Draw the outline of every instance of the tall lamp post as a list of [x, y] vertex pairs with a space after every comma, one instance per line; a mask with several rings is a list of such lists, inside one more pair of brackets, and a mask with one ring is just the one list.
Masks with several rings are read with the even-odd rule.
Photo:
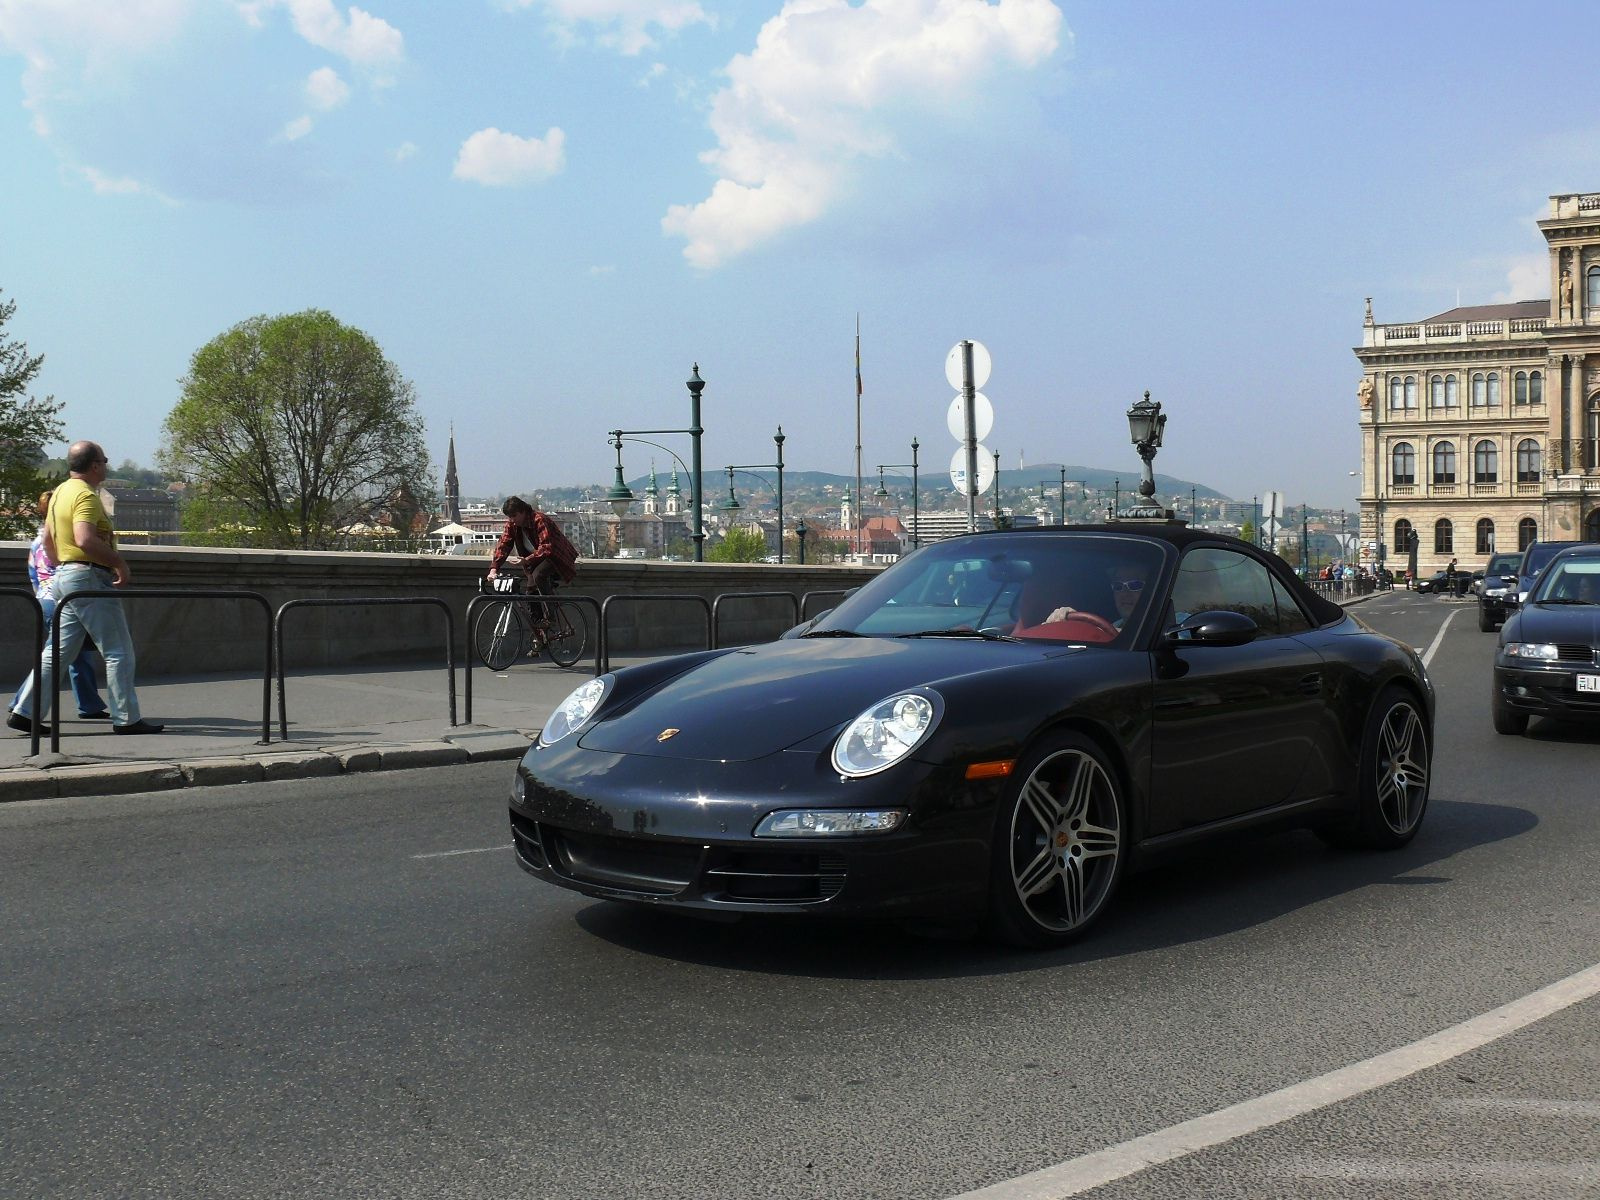
[[[672, 434], [688, 435], [691, 440], [692, 537], [696, 561], [704, 561], [703, 495], [702, 442], [703, 429], [700, 417], [700, 402], [705, 383], [700, 376], [695, 362], [690, 378], [685, 385], [691, 396], [691, 417], [689, 427], [682, 429], [650, 429], [630, 430], [616, 429], [608, 432], [618, 448], [617, 482], [621, 483], [620, 448], [621, 440], [627, 435]], [[628, 503], [633, 496], [628, 492]]]
[[784, 470], [783, 447], [786, 437], [779, 426], [774, 437], [777, 460], [775, 464], [735, 464], [727, 467], [729, 479], [729, 498], [721, 507], [725, 510], [731, 511], [739, 508], [733, 492], [733, 474], [735, 470], [747, 471], [754, 469], [777, 469], [776, 499], [778, 519], [777, 541], [778, 545], [777, 555], [779, 564], [783, 564], [783, 474]]
[[884, 483], [883, 474], [886, 469], [904, 468], [909, 466], [912, 472], [913, 498], [912, 549], [920, 547], [919, 512], [919, 468], [918, 463], [919, 443], [915, 436], [911, 442], [912, 460], [911, 464], [878, 464], [879, 484], [874, 494], [876, 498], [884, 499], [889, 495]]
[[[1087, 484], [1085, 480], [1067, 479], [1065, 473], [1065, 467], [1060, 467], [1059, 494], [1059, 524], [1065, 526], [1066, 505], [1065, 492], [1066, 483], [1075, 483], [1079, 485], [1085, 498], [1087, 497]], [[1039, 485], [1041, 490], [1041, 503], [1045, 503], [1045, 491], [1048, 481], [1040, 481]]]
[[1132, 405], [1127, 414], [1131, 439], [1142, 461], [1143, 476], [1138, 489], [1142, 499], [1139, 505], [1131, 507], [1126, 515], [1130, 517], [1172, 517], [1172, 513], [1155, 502], [1155, 485], [1153, 477], [1153, 460], [1162, 443], [1166, 417], [1161, 411], [1161, 403], [1152, 401], [1148, 389], [1141, 400]]

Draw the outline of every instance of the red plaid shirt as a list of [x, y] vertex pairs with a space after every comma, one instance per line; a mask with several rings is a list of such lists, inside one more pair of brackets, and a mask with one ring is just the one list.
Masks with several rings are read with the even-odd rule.
[[536, 510], [524, 521], [509, 519], [491, 555], [491, 571], [499, 572], [509, 556], [520, 555], [523, 571], [530, 575], [540, 562], [549, 559], [563, 582], [571, 582], [576, 576], [577, 551], [565, 536], [556, 522], [541, 511]]

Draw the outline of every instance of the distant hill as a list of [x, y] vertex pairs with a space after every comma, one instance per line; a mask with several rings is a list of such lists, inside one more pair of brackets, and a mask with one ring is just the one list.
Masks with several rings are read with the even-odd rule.
[[[1120, 479], [1123, 492], [1136, 491], [1141, 474], [1137, 468], [1121, 471], [1065, 465], [1067, 482], [1081, 481], [1091, 490], [1113, 488]], [[1000, 477], [1001, 490], [1037, 489], [1042, 481], [1048, 488], [1059, 487], [1062, 463], [1042, 463], [1017, 469], [1001, 469]], [[854, 487], [855, 477], [820, 471], [801, 471], [785, 468], [784, 479], [786, 489], [816, 489]], [[1197, 496], [1210, 499], [1232, 499], [1213, 489], [1157, 472], [1155, 478], [1158, 496], [1188, 495], [1192, 487]], [[926, 495], [940, 489], [951, 493], [946, 463], [922, 464], [920, 483]], [[863, 486], [870, 493], [877, 483], [877, 470], [869, 464], [863, 471]], [[713, 486], [713, 478], [725, 488], [726, 472], [708, 470], [706, 474], [708, 494]], [[628, 482], [629, 488], [639, 495], [648, 485], [648, 475]], [[903, 481], [910, 478], [910, 470], [898, 469], [885, 475]], [[764, 478], [775, 479], [776, 470], [748, 472]], [[748, 478], [742, 471], [736, 478]]]

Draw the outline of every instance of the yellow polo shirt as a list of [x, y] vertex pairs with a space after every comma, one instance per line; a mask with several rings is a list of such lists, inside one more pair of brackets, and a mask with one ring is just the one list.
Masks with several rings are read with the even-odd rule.
[[100, 536], [109, 545], [115, 548], [115, 537], [111, 524], [96, 490], [81, 480], [69, 479], [55, 489], [49, 510], [58, 564], [93, 561], [76, 544], [74, 527], [77, 522], [85, 522], [94, 525]]

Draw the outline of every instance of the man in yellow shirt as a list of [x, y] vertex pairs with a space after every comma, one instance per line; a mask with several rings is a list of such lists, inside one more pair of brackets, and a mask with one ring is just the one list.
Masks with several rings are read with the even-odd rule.
[[[135, 659], [131, 634], [120, 601], [108, 597], [83, 598], [64, 603], [74, 592], [126, 585], [131, 577], [128, 565], [115, 546], [115, 536], [97, 491], [107, 476], [108, 460], [101, 447], [91, 441], [75, 442], [68, 451], [69, 479], [55, 490], [45, 522], [45, 549], [59, 566], [51, 582], [57, 606], [64, 607], [60, 623], [60, 647], [64, 661], [73, 661], [81, 649], [86, 632], [93, 637], [104, 659], [113, 727], [117, 734], [159, 733], [164, 726], [141, 719], [135, 686]], [[25, 682], [7, 719], [8, 727], [31, 734], [35, 720], [47, 722], [54, 697], [49, 687], [40, 688], [38, 674]], [[43, 680], [51, 679], [53, 660], [48, 640], [41, 665]]]

